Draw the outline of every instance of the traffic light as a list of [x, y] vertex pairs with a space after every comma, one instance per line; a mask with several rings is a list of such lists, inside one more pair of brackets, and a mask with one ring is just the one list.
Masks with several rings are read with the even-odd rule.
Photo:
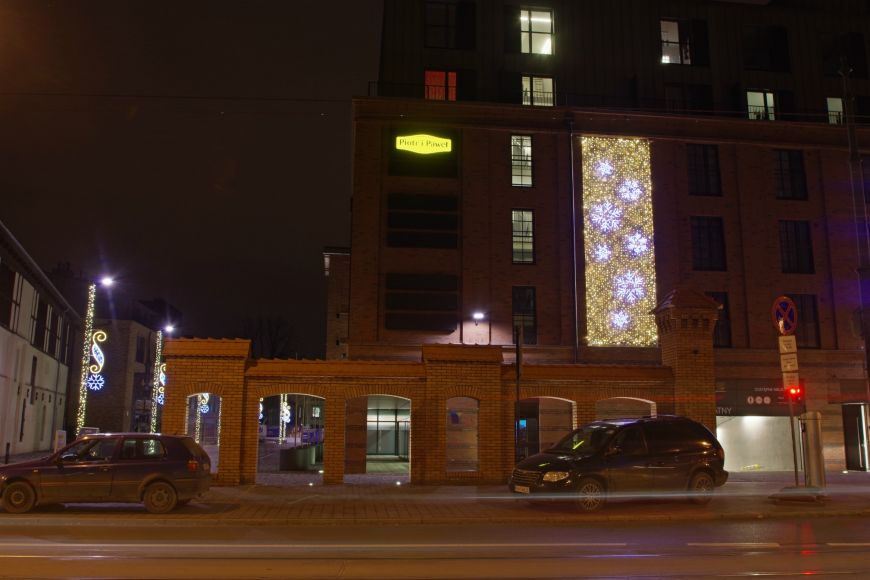
[[803, 398], [804, 394], [802, 389], [800, 385], [788, 385], [785, 389], [787, 395], [792, 403], [798, 404], [803, 402]]

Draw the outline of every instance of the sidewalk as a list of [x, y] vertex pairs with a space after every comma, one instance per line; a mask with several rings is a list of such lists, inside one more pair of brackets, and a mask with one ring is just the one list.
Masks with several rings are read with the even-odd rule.
[[512, 494], [503, 486], [430, 486], [396, 485], [396, 478], [368, 478], [338, 486], [325, 486], [313, 482], [286, 486], [254, 485], [231, 487], [214, 487], [200, 499], [165, 515], [150, 515], [138, 504], [76, 504], [41, 506], [29, 514], [13, 515], [0, 511], [0, 527], [27, 525], [171, 525], [175, 526], [240, 525], [259, 526], [397, 524], [573, 524], [595, 521], [629, 521], [745, 519], [858, 515], [870, 516], [870, 472], [829, 473], [825, 500], [816, 502], [777, 502], [770, 499], [770, 495], [793, 483], [793, 472], [732, 473], [727, 485], [717, 489], [713, 501], [707, 506], [698, 506], [673, 497], [615, 499], [599, 512], [586, 514], [576, 512], [570, 501], [554, 501]]

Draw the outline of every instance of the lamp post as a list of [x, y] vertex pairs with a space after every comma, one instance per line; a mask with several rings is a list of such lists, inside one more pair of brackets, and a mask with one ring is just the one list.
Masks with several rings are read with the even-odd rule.
[[[98, 345], [106, 340], [107, 334], [101, 330], [94, 330], [97, 283], [91, 283], [88, 287], [87, 304], [84, 323], [81, 371], [79, 389], [79, 396], [76, 423], [76, 436], [80, 435], [86, 419], [88, 390], [101, 390], [106, 382], [101, 373], [105, 360], [103, 352]], [[115, 282], [111, 277], [105, 276], [100, 281], [100, 286], [109, 287]], [[90, 363], [93, 357], [94, 363]]]
[[163, 338], [164, 332], [169, 336], [175, 329], [174, 325], [168, 323], [162, 330], [158, 330], [156, 334], [155, 354], [154, 363], [152, 374], [152, 391], [150, 421], [150, 433], [156, 433], [158, 429], [158, 416], [159, 408], [163, 405], [165, 400], [166, 370], [166, 365], [162, 360]]

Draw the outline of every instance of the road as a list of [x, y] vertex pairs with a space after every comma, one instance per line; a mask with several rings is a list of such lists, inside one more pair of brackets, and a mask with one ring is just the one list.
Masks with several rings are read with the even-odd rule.
[[126, 518], [110, 525], [82, 526], [71, 520], [68, 525], [56, 526], [10, 527], [0, 528], [0, 577], [18, 579], [71, 577], [86, 578], [222, 579], [227, 578], [429, 578], [433, 579], [623, 577], [681, 578], [754, 575], [790, 576], [813, 574], [870, 577], [870, 528], [861, 517], [815, 519], [701, 522], [671, 521], [638, 523], [600, 523], [572, 526], [524, 526], [508, 525], [464, 526], [358, 526], [274, 527], [179, 525], [167, 526], [141, 526]]

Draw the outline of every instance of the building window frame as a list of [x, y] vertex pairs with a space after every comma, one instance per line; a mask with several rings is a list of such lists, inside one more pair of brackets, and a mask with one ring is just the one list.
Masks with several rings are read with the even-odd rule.
[[845, 123], [844, 113], [844, 105], [842, 97], [826, 97], [827, 120], [829, 124], [840, 125]]
[[776, 120], [776, 96], [774, 91], [766, 89], [753, 89], [746, 91], [747, 112], [749, 120], [765, 120], [772, 121]]
[[424, 71], [424, 97], [426, 100], [449, 101], [457, 101], [457, 72], [449, 70], [436, 70], [428, 69]]
[[555, 103], [555, 82], [552, 76], [528, 75], [521, 75], [522, 104], [526, 106], [545, 107], [553, 107]]
[[689, 143], [687, 147], [688, 189], [689, 195], [718, 197], [722, 196], [719, 160], [719, 150], [717, 145]]
[[795, 304], [799, 323], [796, 327], [795, 335], [798, 348], [812, 348], [816, 349], [821, 348], [817, 296], [813, 294], [786, 294], [792, 299]]
[[732, 337], [730, 315], [730, 306], [727, 292], [709, 291], [705, 294], [722, 306], [718, 312], [718, 318], [713, 331], [713, 346], [716, 348], [729, 348], [733, 346]]
[[536, 312], [536, 287], [532, 286], [512, 286], [512, 326], [514, 334], [513, 343], [517, 342], [516, 330], [519, 326], [523, 328], [523, 345], [534, 345], [538, 343], [538, 330]]
[[514, 187], [533, 187], [533, 149], [532, 136], [528, 135], [511, 135], [511, 185]]
[[[455, 2], [431, 1], [424, 2], [424, 45], [428, 48], [455, 48], [456, 42], [457, 16], [457, 6]], [[442, 11], [436, 19], [434, 10]]]
[[804, 201], [808, 198], [803, 150], [795, 149], [775, 149], [773, 152], [775, 157], [774, 164], [774, 172], [776, 192], [776, 198], [780, 200], [793, 200]]
[[[532, 8], [522, 7], [520, 11], [520, 52], [527, 54], [550, 55], [554, 54], [554, 47], [555, 43], [553, 10], [549, 9]], [[547, 16], [545, 20], [542, 15]]]
[[526, 209], [511, 209], [512, 225], [512, 263], [526, 265], [531, 264], [535, 264], [534, 210]]
[[692, 243], [692, 266], [694, 271], [727, 271], [727, 257], [723, 218], [719, 216], [690, 216]]
[[668, 65], [674, 64], [683, 65], [692, 65], [692, 45], [690, 36], [686, 30], [686, 26], [685, 22], [678, 19], [670, 18], [661, 18], [660, 23], [661, 55], [661, 63]]
[[779, 228], [780, 250], [783, 273], [804, 274], [815, 274], [814, 257], [810, 222], [805, 220], [779, 220]]

